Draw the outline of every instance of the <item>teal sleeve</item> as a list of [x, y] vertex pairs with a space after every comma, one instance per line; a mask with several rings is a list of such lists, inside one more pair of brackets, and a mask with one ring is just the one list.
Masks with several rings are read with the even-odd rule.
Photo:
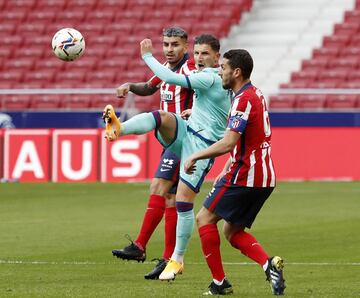
[[167, 83], [176, 85], [192, 89], [206, 89], [211, 87], [214, 82], [214, 77], [211, 73], [201, 72], [197, 73], [193, 73], [188, 76], [176, 73], [172, 71], [168, 68], [160, 63], [153, 57], [151, 53], [147, 53], [142, 56], [144, 61], [153, 72], [154, 74]]

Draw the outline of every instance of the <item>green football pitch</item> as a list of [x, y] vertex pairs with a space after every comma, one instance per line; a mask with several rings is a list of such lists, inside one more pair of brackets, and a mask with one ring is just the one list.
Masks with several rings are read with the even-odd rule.
[[[163, 246], [163, 222], [157, 229], [147, 247], [147, 260], [143, 263], [123, 261], [112, 257], [111, 250], [129, 244], [123, 234], [128, 234], [135, 238], [141, 222], [148, 195], [148, 184], [0, 184], [0, 297], [199, 297], [211, 281], [211, 276], [202, 255], [197, 230], [194, 231], [185, 259], [185, 272], [173, 282], [146, 281], [142, 276], [153, 268], [152, 258], [161, 257]], [[251, 231], [270, 255], [281, 255], [285, 261], [286, 297], [349, 298], [360, 297], [360, 182], [304, 182], [300, 183], [280, 183], [261, 211]], [[234, 288], [234, 297], [271, 297], [270, 288], [260, 267], [252, 262], [230, 246], [222, 236], [222, 254], [226, 274]], [[198, 210], [211, 185], [206, 183], [197, 199], [195, 210]]]

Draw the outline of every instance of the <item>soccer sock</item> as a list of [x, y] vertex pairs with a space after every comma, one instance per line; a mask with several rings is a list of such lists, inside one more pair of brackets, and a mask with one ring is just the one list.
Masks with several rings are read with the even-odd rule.
[[144, 134], [160, 126], [161, 122], [159, 111], [153, 111], [155, 112], [146, 113], [142, 113], [135, 116], [121, 124], [121, 135], [137, 134], [136, 135]]
[[174, 207], [169, 207], [165, 209], [165, 247], [164, 251], [163, 256], [164, 259], [168, 260], [172, 257], [171, 256], [174, 251], [174, 249], [176, 241], [176, 235], [177, 215], [176, 208]]
[[220, 251], [220, 238], [216, 224], [208, 224], [198, 228], [201, 241], [203, 253], [206, 259], [206, 261], [214, 279], [221, 283], [225, 277], [225, 274], [223, 269], [221, 256]]
[[140, 231], [140, 232], [137, 238], [134, 242], [141, 248], [145, 250], [147, 244], [153, 232], [160, 222], [163, 216], [165, 208], [165, 197], [157, 195], [151, 195], [148, 203], [148, 207], [145, 213]]
[[246, 255], [248, 257], [257, 263], [262, 266], [265, 265], [269, 257], [262, 247], [252, 235], [242, 230], [236, 233], [231, 237], [230, 242], [232, 246], [240, 250], [242, 254]]
[[173, 259], [180, 263], [183, 263], [183, 258], [194, 227], [195, 219], [193, 208], [193, 203], [187, 202], [176, 202], [176, 206], [178, 217], [177, 221], [176, 234], [176, 243], [173, 255], [172, 255], [171, 259]]

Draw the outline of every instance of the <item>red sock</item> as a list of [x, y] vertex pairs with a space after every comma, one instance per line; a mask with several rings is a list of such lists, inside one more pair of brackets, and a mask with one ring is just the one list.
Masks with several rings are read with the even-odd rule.
[[225, 274], [223, 269], [220, 251], [220, 239], [217, 227], [217, 225], [213, 224], [208, 224], [199, 228], [199, 233], [201, 241], [203, 253], [206, 259], [209, 268], [210, 268], [213, 278], [221, 282], [225, 278]]
[[170, 259], [175, 247], [176, 239], [176, 234], [177, 214], [176, 207], [169, 207], [165, 209], [165, 246], [163, 256], [164, 259], [168, 260]]
[[250, 234], [246, 232], [242, 230], [234, 234], [230, 240], [231, 245], [236, 248], [240, 250], [242, 254], [246, 255], [248, 257], [253, 260], [257, 263], [262, 266], [266, 263], [269, 257], [262, 247], [257, 241], [255, 237], [254, 237]]
[[140, 232], [135, 242], [138, 245], [144, 250], [145, 250], [147, 244], [152, 234], [160, 222], [163, 216], [165, 208], [165, 198], [161, 196], [157, 195], [151, 195], [148, 203], [148, 207], [145, 213], [142, 224]]

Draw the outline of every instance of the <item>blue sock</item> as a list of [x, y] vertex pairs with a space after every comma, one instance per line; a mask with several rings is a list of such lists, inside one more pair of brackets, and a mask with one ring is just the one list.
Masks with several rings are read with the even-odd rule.
[[121, 124], [121, 135], [127, 135], [132, 134], [139, 135], [144, 134], [160, 126], [161, 122], [160, 116], [158, 111], [147, 113], [142, 113], [137, 115], [126, 121]]
[[193, 203], [183, 202], [176, 202], [177, 213], [178, 215], [176, 231], [176, 243], [174, 251], [172, 258], [179, 262], [183, 263], [183, 258], [194, 227], [195, 219], [193, 208]]

